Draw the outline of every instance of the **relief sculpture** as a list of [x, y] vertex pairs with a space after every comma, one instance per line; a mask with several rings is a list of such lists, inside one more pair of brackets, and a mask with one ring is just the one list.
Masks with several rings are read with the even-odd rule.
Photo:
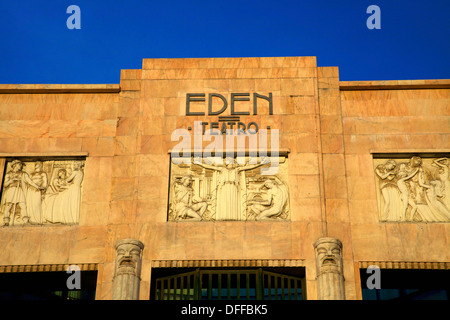
[[80, 160], [22, 161], [16, 159], [8, 162], [2, 186], [2, 196], [0, 204], [0, 210], [3, 217], [3, 226], [24, 225], [61, 224], [75, 224], [79, 222], [79, 217], [81, 198], [81, 187], [84, 175], [83, 171], [84, 161]]
[[450, 222], [450, 193], [449, 162], [449, 158], [423, 158], [418, 156], [414, 156], [408, 159], [374, 159], [378, 201], [379, 215], [381, 221], [401, 222]]
[[179, 164], [171, 163], [171, 180], [169, 194], [169, 221], [234, 221], [257, 220], [287, 220], [289, 216], [288, 192], [287, 183], [287, 158], [280, 157], [280, 169], [276, 175], [261, 175], [260, 168], [269, 164], [268, 157], [262, 157], [259, 162], [253, 163], [247, 159], [241, 162], [234, 158], [228, 157], [215, 163], [209, 159], [192, 158], [191, 164]]
[[281, 215], [286, 204], [288, 199], [288, 193], [287, 188], [275, 175], [274, 180], [269, 179], [265, 181], [263, 186], [267, 189], [266, 198], [264, 199], [257, 199], [249, 201], [250, 208], [255, 214], [255, 220], [261, 220], [269, 218], [275, 218]]

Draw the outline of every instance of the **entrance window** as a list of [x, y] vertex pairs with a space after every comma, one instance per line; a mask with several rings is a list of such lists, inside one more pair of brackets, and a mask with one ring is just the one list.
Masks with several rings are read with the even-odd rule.
[[68, 290], [66, 281], [70, 275], [65, 272], [28, 272], [6, 273], [0, 273], [0, 300], [95, 300], [95, 296], [97, 276], [97, 271], [80, 271], [80, 290]]
[[372, 274], [371, 272], [367, 273], [367, 269], [360, 269], [362, 294], [363, 300], [449, 300], [450, 296], [450, 270], [431, 270], [409, 269], [380, 269], [380, 289], [369, 289], [366, 282], [372, 283], [375, 281], [369, 278]]
[[[305, 299], [305, 280], [303, 268], [231, 269], [203, 269], [199, 268], [185, 271], [179, 270], [176, 274], [174, 269], [159, 268], [155, 270], [152, 276], [153, 281], [151, 299], [158, 300], [300, 300]], [[170, 275], [162, 276], [165, 273], [171, 273]]]

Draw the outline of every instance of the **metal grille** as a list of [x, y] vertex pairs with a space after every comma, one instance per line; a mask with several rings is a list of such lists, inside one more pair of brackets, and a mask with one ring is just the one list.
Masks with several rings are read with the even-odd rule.
[[155, 300], [298, 300], [305, 299], [305, 279], [297, 277], [284, 275], [264, 270], [260, 268], [251, 270], [206, 270], [198, 269], [194, 271], [166, 277], [156, 279]]

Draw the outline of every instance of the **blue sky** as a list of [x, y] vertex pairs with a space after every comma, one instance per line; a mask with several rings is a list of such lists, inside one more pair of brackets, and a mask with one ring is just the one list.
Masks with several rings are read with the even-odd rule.
[[[150, 0], [105, 1], [101, 0], [0, 0], [0, 83], [120, 83], [120, 69], [140, 69], [144, 58], [227, 57], [316, 56], [318, 66], [339, 66], [341, 80], [450, 79], [450, 0], [369, 0], [315, 0], [225, 0], [196, 1]], [[378, 5], [381, 10], [381, 29], [369, 30], [365, 24], [370, 15], [365, 12], [369, 5]], [[65, 10], [71, 5], [77, 5], [81, 10], [81, 30], [69, 30], [65, 24], [70, 15]]]

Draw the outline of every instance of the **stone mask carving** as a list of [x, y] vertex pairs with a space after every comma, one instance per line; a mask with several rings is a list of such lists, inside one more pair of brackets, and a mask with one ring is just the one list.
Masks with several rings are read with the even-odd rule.
[[129, 274], [134, 275], [139, 277], [141, 269], [141, 254], [143, 247], [142, 243], [138, 241], [134, 240], [122, 240], [117, 243], [116, 248], [117, 252], [116, 259], [116, 276], [125, 274]]
[[340, 273], [342, 269], [342, 245], [340, 241], [336, 239], [332, 238], [321, 238], [315, 242], [314, 246], [316, 251], [316, 261], [318, 270], [318, 274], [323, 273], [329, 272]]
[[345, 290], [343, 272], [342, 249], [342, 244], [337, 238], [325, 237], [317, 240], [314, 245], [316, 256], [317, 280], [318, 300], [341, 300], [345, 299]]

